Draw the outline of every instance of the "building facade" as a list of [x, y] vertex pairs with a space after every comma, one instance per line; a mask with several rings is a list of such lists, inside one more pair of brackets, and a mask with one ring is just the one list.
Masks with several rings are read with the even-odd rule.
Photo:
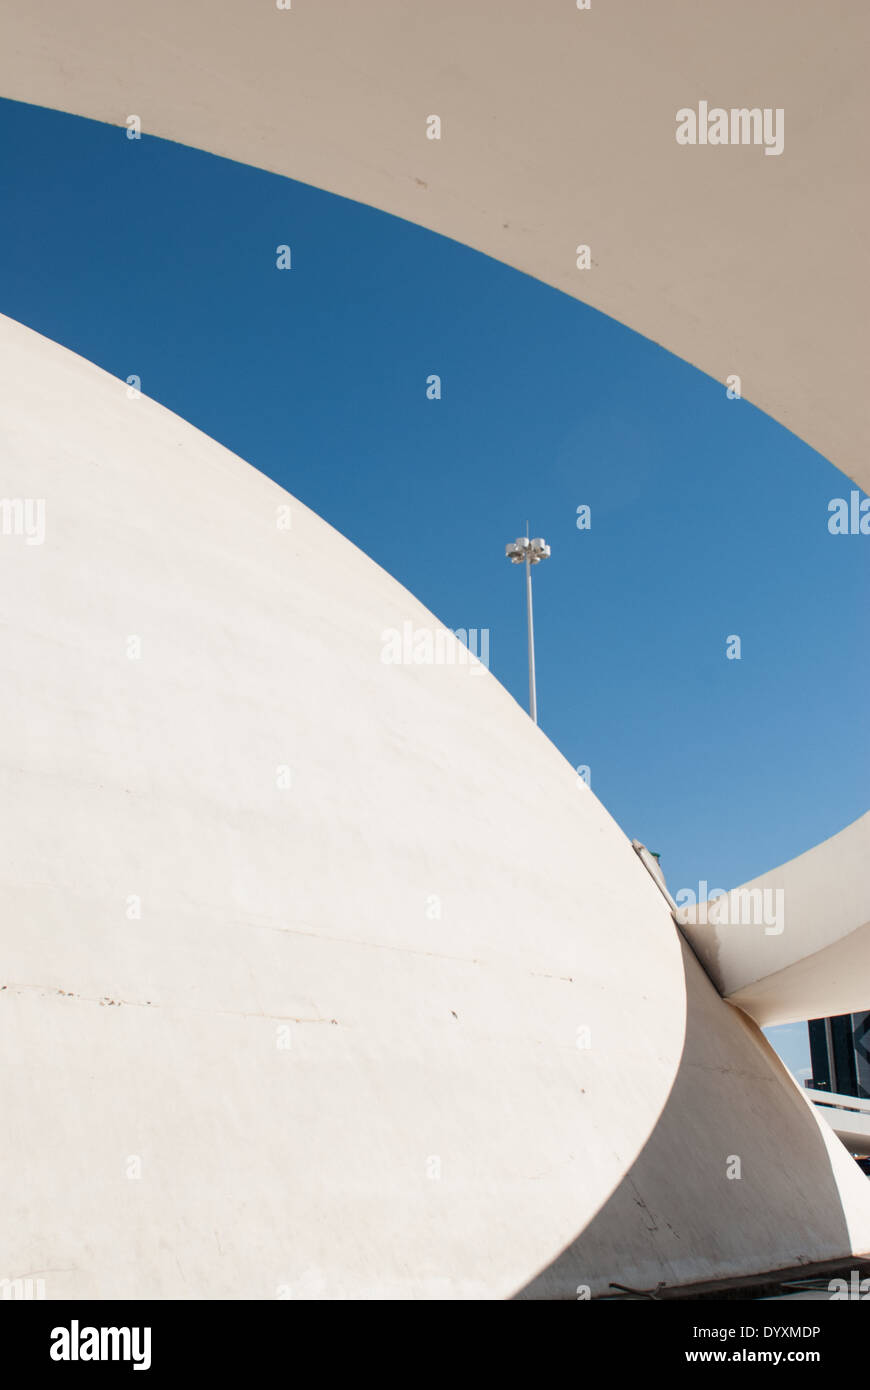
[[808, 1021], [808, 1025], [812, 1072], [812, 1080], [806, 1084], [818, 1090], [870, 1099], [870, 1010]]

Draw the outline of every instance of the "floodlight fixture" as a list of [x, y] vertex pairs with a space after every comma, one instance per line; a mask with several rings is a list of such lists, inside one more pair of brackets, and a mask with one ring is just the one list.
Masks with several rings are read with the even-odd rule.
[[536, 685], [534, 645], [531, 567], [550, 556], [551, 552], [550, 546], [540, 537], [530, 539], [528, 535], [528, 523], [525, 537], [519, 537], [506, 545], [505, 554], [512, 564], [524, 564], [526, 572], [526, 595], [528, 638], [529, 682], [529, 711], [533, 721], [537, 724]]

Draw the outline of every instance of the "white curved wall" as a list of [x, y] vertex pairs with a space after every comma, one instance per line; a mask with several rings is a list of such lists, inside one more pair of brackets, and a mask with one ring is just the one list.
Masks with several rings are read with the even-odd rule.
[[[0, 337], [5, 495], [45, 498], [45, 544], [1, 536], [3, 868], [2, 1110], [16, 1142], [3, 1156], [2, 1270], [49, 1268], [49, 1288], [68, 1295], [270, 1296], [284, 1283], [332, 1295], [507, 1295], [562, 1245], [614, 1184], [614, 1152], [628, 1165], [663, 1109], [682, 1044], [685, 1007], [679, 948], [666, 908], [619, 829], [519, 706], [482, 668], [382, 664], [382, 631], [436, 620], [375, 564], [277, 486], [150, 400], [127, 398], [127, 386], [6, 319]], [[126, 1179], [127, 1155], [142, 1156], [142, 1180]], [[292, 502], [292, 530], [276, 528], [277, 508]], [[129, 896], [142, 897], [141, 921], [125, 918]], [[577, 1028], [590, 1027], [594, 1047], [577, 1049]], [[638, 1066], [634, 1029], [652, 1043]], [[275, 1046], [283, 1022], [290, 1022], [290, 1051]], [[129, 636], [141, 638], [141, 660], [127, 659]], [[289, 764], [293, 786], [279, 790], [275, 774]], [[430, 894], [441, 898], [441, 920], [427, 917]], [[441, 1180], [426, 1176], [430, 1156], [441, 1159]]]
[[[48, 1296], [105, 1297], [504, 1297], [545, 1276], [563, 1292], [577, 1272], [560, 1256], [584, 1231], [607, 1233], [582, 1259], [584, 1279], [596, 1292], [662, 1267], [672, 1283], [870, 1249], [870, 1207], [862, 1176], [804, 1103], [753, 1027], [720, 1000], [691, 959], [687, 975], [668, 907], [618, 826], [490, 674], [465, 666], [382, 664], [383, 630], [436, 622], [405, 590], [304, 506], [196, 430], [96, 368], [8, 319], [0, 319], [0, 428], [6, 500], [45, 499], [45, 540], [0, 534], [0, 783], [4, 801], [0, 1107], [8, 1140], [0, 1152], [0, 1277], [45, 1277]], [[723, 1168], [734, 1151], [753, 1155], [739, 1199]], [[733, 1205], [721, 1240], [716, 1205], [730, 1192]], [[291, 505], [292, 529], [277, 529], [277, 508]], [[795, 1178], [782, 1184], [784, 1147]]]
[[[123, 124], [137, 114], [145, 134], [170, 138], [307, 182], [416, 221], [508, 263], [610, 314], [722, 381], [738, 373], [745, 396], [811, 444], [864, 487], [870, 488], [870, 412], [865, 380], [868, 295], [864, 230], [870, 214], [865, 165], [865, 75], [870, 9], [861, 3], [826, 5], [807, 0], [735, 0], [719, 6], [690, 0], [607, 0], [581, 12], [568, 0], [452, 0], [409, 6], [405, 0], [336, 0], [284, 9], [243, 0], [158, 0], [131, 8], [109, 0], [50, 0], [37, 6], [0, 0], [0, 95]], [[784, 110], [784, 148], [775, 157], [754, 146], [679, 146], [675, 113], [699, 103]], [[428, 115], [441, 116], [442, 139], [426, 139]], [[591, 247], [591, 269], [577, 270], [576, 247]], [[279, 228], [275, 243], [292, 239], [292, 228]]]
[[754, 1023], [722, 1001], [684, 943], [687, 1002], [686, 1040], [667, 1107], [641, 1153], [606, 1203], [565, 1250], [524, 1289], [523, 1297], [573, 1299], [581, 1282], [610, 1293], [609, 1282], [650, 1290], [658, 1285], [697, 1284], [775, 1270], [804, 1268], [818, 1260], [868, 1249], [868, 1182], [820, 1111], [816, 1111]]

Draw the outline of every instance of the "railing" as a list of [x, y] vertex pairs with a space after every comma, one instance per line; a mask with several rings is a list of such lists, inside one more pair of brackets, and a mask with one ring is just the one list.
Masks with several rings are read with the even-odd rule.
[[817, 1105], [861, 1113], [870, 1116], [870, 1099], [865, 1099], [858, 1097], [809, 1088], [805, 1088], [805, 1094]]

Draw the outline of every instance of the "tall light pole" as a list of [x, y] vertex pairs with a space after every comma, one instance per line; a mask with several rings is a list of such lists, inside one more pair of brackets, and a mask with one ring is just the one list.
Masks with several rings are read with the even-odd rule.
[[535, 670], [533, 617], [531, 566], [550, 556], [550, 546], [541, 538], [529, 539], [527, 522], [526, 535], [506, 545], [506, 555], [513, 564], [525, 564], [526, 577], [529, 677], [529, 710], [531, 718], [537, 725], [536, 687]]

